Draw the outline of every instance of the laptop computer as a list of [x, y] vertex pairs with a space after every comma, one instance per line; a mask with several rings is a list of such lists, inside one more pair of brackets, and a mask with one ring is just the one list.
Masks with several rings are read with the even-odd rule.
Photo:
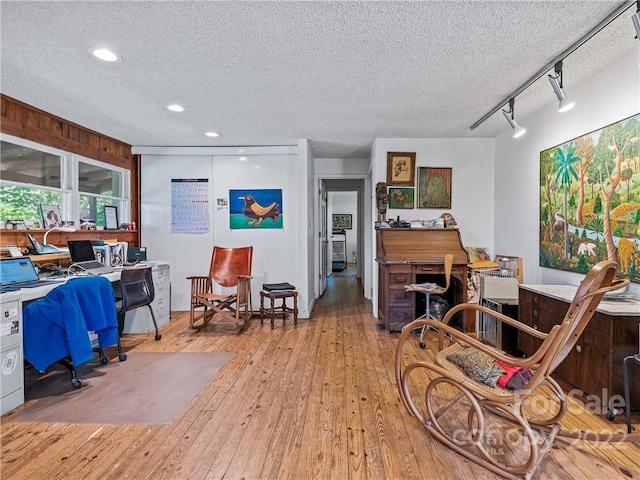
[[32, 288], [44, 285], [58, 284], [64, 282], [64, 279], [56, 280], [40, 280], [37, 272], [30, 258], [28, 257], [16, 257], [14, 258], [6, 258], [0, 260], [0, 287], [2, 292], [16, 290], [22, 288]]
[[93, 245], [91, 240], [68, 240], [67, 243], [69, 249], [69, 253], [74, 266], [78, 267], [93, 275], [99, 275], [113, 272], [117, 270], [116, 268], [107, 266], [101, 263], [96, 257]]

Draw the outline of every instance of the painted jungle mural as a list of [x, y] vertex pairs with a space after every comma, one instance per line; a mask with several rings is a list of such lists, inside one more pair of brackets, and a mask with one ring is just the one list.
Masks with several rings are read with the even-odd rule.
[[586, 273], [597, 262], [608, 258], [618, 263], [618, 274], [635, 282], [640, 282], [640, 114], [540, 152], [540, 266]]

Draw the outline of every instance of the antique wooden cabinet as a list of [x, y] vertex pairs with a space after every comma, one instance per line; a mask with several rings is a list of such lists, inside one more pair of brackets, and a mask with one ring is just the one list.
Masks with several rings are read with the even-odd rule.
[[[588, 395], [595, 395], [606, 402], [614, 395], [624, 395], [622, 366], [624, 358], [639, 352], [640, 303], [627, 301], [602, 301], [585, 330], [571, 352], [555, 371], [556, 376]], [[561, 322], [575, 294], [577, 287], [565, 285], [520, 285], [518, 320], [531, 327], [546, 333], [556, 324]], [[632, 380], [630, 387], [630, 403], [633, 408], [640, 408], [640, 383], [634, 380], [640, 378], [640, 369], [631, 361], [629, 375]], [[525, 354], [530, 355], [540, 346], [541, 341], [519, 332], [518, 339], [518, 346]]]
[[[459, 230], [454, 228], [438, 229], [414, 228], [385, 228], [376, 230], [377, 245], [376, 252], [376, 260], [378, 264], [378, 319], [384, 326], [387, 332], [400, 331], [402, 327], [424, 313], [426, 307], [423, 295], [405, 292], [404, 286], [413, 283], [434, 282], [444, 286], [445, 282], [443, 261], [446, 254], [454, 253], [454, 262], [451, 277], [451, 286], [445, 294], [451, 305], [466, 301], [468, 255], [462, 244]], [[466, 331], [473, 330], [474, 322], [462, 317], [457, 319], [458, 326]]]

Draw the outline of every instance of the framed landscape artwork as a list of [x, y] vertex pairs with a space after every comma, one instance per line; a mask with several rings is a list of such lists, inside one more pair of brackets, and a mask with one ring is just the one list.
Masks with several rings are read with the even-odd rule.
[[451, 208], [452, 168], [419, 167], [418, 172], [418, 197], [417, 208]]
[[601, 260], [610, 259], [618, 262], [618, 275], [640, 283], [640, 113], [540, 152], [540, 215], [539, 220], [540, 266], [584, 273]]
[[390, 186], [408, 186], [413, 187], [415, 184], [415, 152], [387, 152], [387, 184]]
[[352, 214], [332, 214], [332, 230], [352, 229]]

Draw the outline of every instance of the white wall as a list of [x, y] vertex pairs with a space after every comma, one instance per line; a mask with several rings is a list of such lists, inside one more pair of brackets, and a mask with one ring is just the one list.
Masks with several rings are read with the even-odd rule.
[[[238, 154], [188, 155], [189, 149], [169, 150], [161, 155], [142, 152], [142, 228], [141, 243], [149, 248], [151, 258], [171, 261], [172, 310], [188, 310], [190, 287], [187, 276], [207, 273], [213, 245], [230, 246], [254, 245], [252, 292], [254, 310], [259, 306], [259, 294], [262, 284], [287, 281], [295, 285], [299, 293], [299, 317], [308, 319], [309, 309], [308, 232], [312, 227], [308, 216], [307, 167], [310, 163], [305, 152], [299, 157], [297, 147], [283, 147], [279, 153], [273, 153], [274, 148], [246, 147], [242, 153], [247, 160], [241, 161]], [[230, 189], [282, 189], [283, 201], [282, 209], [284, 222], [282, 229], [252, 229], [230, 230], [228, 208], [218, 208], [216, 198], [228, 198]], [[170, 233], [170, 182], [171, 178], [209, 178], [210, 185], [211, 232], [199, 235]]]
[[[527, 129], [527, 133], [519, 139], [512, 139], [509, 129], [505, 126], [505, 133], [496, 138], [495, 221], [495, 250], [501, 253], [522, 256], [524, 260], [524, 283], [565, 284], [577, 284], [584, 275], [539, 267], [539, 155], [541, 151], [593, 131], [640, 112], [640, 73], [638, 52], [635, 52], [579, 85], [564, 85], [568, 95], [577, 102], [572, 110], [561, 114], [557, 112], [557, 102], [550, 91], [549, 104], [534, 114], [523, 118], [517, 118], [518, 123]], [[637, 290], [638, 285], [634, 284], [630, 287]]]
[[[387, 218], [395, 218], [399, 215], [403, 220], [421, 220], [437, 218], [444, 212], [450, 212], [456, 219], [464, 246], [477, 246], [491, 249], [494, 243], [494, 139], [376, 139], [374, 143], [371, 187], [374, 192], [377, 182], [386, 182], [387, 152], [416, 152], [416, 172], [418, 167], [452, 167], [452, 209], [387, 209]], [[375, 264], [375, 235], [372, 240], [373, 257], [369, 259], [373, 274], [373, 312], [377, 317], [377, 264]], [[375, 204], [371, 214], [376, 215]]]

